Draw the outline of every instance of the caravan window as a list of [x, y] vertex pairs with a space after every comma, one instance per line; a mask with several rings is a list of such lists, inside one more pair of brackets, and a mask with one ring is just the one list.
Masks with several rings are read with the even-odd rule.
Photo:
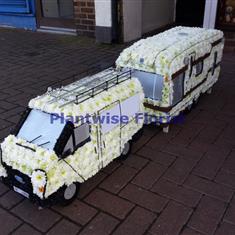
[[199, 76], [203, 71], [203, 61], [201, 61], [195, 65], [196, 71], [196, 72], [195, 76]]
[[214, 60], [212, 70], [212, 74], [213, 76], [216, 68], [217, 60], [218, 54], [217, 50], [214, 54]]
[[162, 98], [162, 93], [163, 85], [164, 79], [163, 81], [163, 76], [157, 74], [151, 73], [136, 70], [133, 72], [133, 76], [138, 78], [138, 79], [143, 87], [145, 95], [145, 97], [155, 100], [161, 100]]
[[85, 123], [80, 126], [76, 128], [75, 128], [74, 132], [75, 140], [75, 144], [76, 148], [80, 147], [89, 141], [90, 141], [90, 128], [89, 124]]
[[174, 105], [181, 101], [183, 99], [184, 91], [184, 81], [185, 73], [183, 73], [179, 75], [173, 79], [173, 98], [172, 105]]

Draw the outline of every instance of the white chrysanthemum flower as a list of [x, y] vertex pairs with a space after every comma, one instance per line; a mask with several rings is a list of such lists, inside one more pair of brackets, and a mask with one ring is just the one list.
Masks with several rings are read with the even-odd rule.
[[5, 168], [1, 165], [3, 164], [0, 164], [0, 177], [7, 177], [7, 173]]
[[31, 178], [32, 183], [34, 187], [44, 187], [46, 185], [46, 181], [47, 181], [45, 172], [44, 172], [40, 170], [37, 170], [33, 172]]
[[42, 199], [43, 199], [43, 196], [45, 193], [47, 180], [45, 172], [44, 172], [40, 170], [37, 170], [33, 172], [31, 177], [31, 181], [33, 186], [33, 192]]

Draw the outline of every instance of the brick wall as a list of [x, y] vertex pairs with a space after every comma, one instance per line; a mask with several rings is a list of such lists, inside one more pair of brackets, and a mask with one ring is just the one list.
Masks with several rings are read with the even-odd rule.
[[74, 0], [74, 14], [75, 22], [78, 33], [78, 35], [94, 36], [95, 34], [95, 11], [94, 0]]

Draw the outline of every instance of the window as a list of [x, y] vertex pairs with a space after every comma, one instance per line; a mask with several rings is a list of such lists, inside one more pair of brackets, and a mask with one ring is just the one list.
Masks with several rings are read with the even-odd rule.
[[[76, 128], [72, 129], [72, 133], [71, 133], [69, 138], [64, 148], [62, 156], [65, 157], [66, 157], [71, 154], [75, 151], [80, 147], [81, 147], [90, 140], [90, 126], [86, 123]], [[75, 147], [74, 145], [75, 142]]]
[[89, 141], [90, 141], [90, 128], [89, 124], [85, 123], [80, 126], [76, 128], [75, 128], [74, 132], [75, 140], [75, 144], [76, 148], [79, 147], [80, 147]]
[[192, 75], [193, 69], [193, 57], [191, 55], [190, 60], [190, 66], [189, 77], [193, 76]]
[[162, 98], [163, 80], [163, 76], [157, 74], [151, 73], [136, 70], [133, 72], [133, 76], [138, 78], [138, 79], [143, 87], [145, 95], [145, 97], [155, 100], [161, 100]]
[[115, 105], [105, 110], [100, 113], [99, 118], [101, 129], [102, 134], [105, 134], [109, 132], [113, 129], [119, 125], [120, 127], [120, 115], [121, 117], [120, 109], [120, 105], [118, 104]]
[[195, 76], [199, 76], [203, 71], [203, 61], [201, 61], [195, 65], [196, 71], [196, 72]]
[[212, 74], [213, 76], [216, 68], [217, 62], [218, 53], [217, 50], [214, 54], [214, 60], [212, 68]]
[[71, 136], [68, 141], [64, 149], [63, 154], [67, 155], [65, 154], [69, 153], [68, 154], [72, 153], [74, 149], [73, 142], [73, 137]]
[[127, 99], [121, 103], [121, 110], [122, 116], [133, 117], [137, 116], [136, 115], [140, 110], [140, 98], [139, 94], [136, 95], [131, 97]]
[[181, 101], [183, 99], [184, 91], [184, 79], [185, 73], [183, 73], [177, 76], [177, 77], [173, 79], [173, 98], [172, 105], [174, 105]]
[[61, 123], [61, 119], [59, 118], [55, 120], [52, 121], [51, 116], [50, 114], [37, 110], [31, 110], [20, 130], [17, 136], [18, 137], [42, 147], [48, 149], [53, 150], [57, 142], [57, 140], [60, 136], [66, 124], [67, 123]]

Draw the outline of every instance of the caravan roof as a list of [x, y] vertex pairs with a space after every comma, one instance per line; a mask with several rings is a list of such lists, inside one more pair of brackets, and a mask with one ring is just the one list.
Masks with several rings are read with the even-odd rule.
[[[179, 26], [181, 27], [176, 27], [154, 36], [146, 39], [143, 39], [135, 43], [130, 47], [124, 50], [120, 55], [116, 63], [118, 67], [125, 67], [137, 69], [160, 74], [165, 73], [170, 69], [170, 65], [173, 60], [184, 52], [198, 44], [201, 43], [200, 48], [205, 51], [207, 51], [207, 46], [211, 47], [211, 43], [222, 38], [224, 34], [218, 30], [199, 28], [183, 27]], [[167, 69], [163, 70], [164, 64], [169, 65]]]

